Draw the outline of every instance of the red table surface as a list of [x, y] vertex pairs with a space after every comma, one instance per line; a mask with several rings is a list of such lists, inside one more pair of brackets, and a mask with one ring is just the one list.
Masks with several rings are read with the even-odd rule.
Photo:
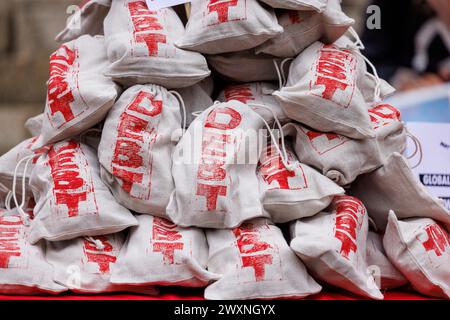
[[[203, 290], [199, 289], [188, 289], [180, 288], [172, 289], [162, 289], [160, 296], [148, 296], [132, 294], [112, 294], [90, 295], [84, 295], [68, 293], [56, 296], [10, 296], [0, 295], [0, 300], [203, 300]], [[349, 293], [333, 292], [324, 292], [317, 295], [308, 297], [304, 300], [361, 300], [362, 298]], [[385, 300], [429, 300], [431, 298], [409, 291], [393, 291], [385, 293]]]

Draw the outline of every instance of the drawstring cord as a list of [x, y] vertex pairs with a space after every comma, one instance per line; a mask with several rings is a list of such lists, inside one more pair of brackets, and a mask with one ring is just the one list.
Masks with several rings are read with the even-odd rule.
[[407, 136], [408, 137], [412, 140], [415, 146], [415, 151], [409, 156], [406, 158], [409, 160], [413, 159], [418, 153], [419, 155], [419, 159], [416, 165], [412, 166], [411, 169], [415, 169], [416, 168], [422, 163], [423, 159], [423, 150], [422, 145], [419, 139], [406, 128]]
[[265, 105], [251, 103], [253, 104], [248, 104], [250, 107], [261, 108], [265, 109], [271, 112], [275, 120], [275, 122], [280, 132], [281, 150], [278, 142], [279, 140], [275, 138], [274, 133], [273, 135], [273, 130], [267, 122], [262, 116], [255, 112], [261, 119], [264, 123], [268, 130], [273, 144], [277, 150], [280, 155], [283, 164], [287, 170], [291, 171], [295, 171], [296, 167], [295, 165], [288, 162], [288, 157], [285, 142], [284, 134], [282, 126], [277, 116], [273, 110]]
[[279, 89], [281, 90], [282, 86], [283, 88], [287, 82], [287, 78], [284, 70], [285, 64], [290, 61], [294, 60], [294, 58], [287, 58], [281, 61], [280, 66], [279, 66], [275, 58], [273, 61], [274, 65], [276, 70], [279, 82]]
[[101, 240], [95, 239], [93, 237], [89, 236], [88, 237], [84, 237], [85, 239], [95, 245], [98, 250], [104, 250], [105, 248], [105, 246]]
[[10, 190], [7, 195], [5, 201], [5, 208], [8, 210], [6, 211], [11, 211], [11, 205], [12, 195], [12, 191]]
[[356, 31], [353, 27], [350, 27], [348, 30], [349, 33], [355, 38], [355, 42], [354, 43], [356, 48], [361, 50], [365, 50], [365, 47], [361, 39]]
[[172, 94], [177, 98], [177, 99], [179, 102], [183, 112], [183, 122], [182, 126], [183, 134], [183, 136], [186, 131], [187, 121], [187, 113], [185, 104], [184, 100], [180, 94], [176, 91], [172, 90], [168, 92]]
[[[23, 209], [25, 205], [26, 191], [26, 175], [30, 163], [37, 155], [31, 155], [21, 159], [17, 164], [14, 171], [12, 191], [12, 196], [17, 209], [23, 220], [24, 226], [30, 226], [30, 217]], [[17, 199], [17, 195], [16, 188], [18, 176], [18, 170], [20, 166], [26, 160], [22, 178], [22, 200], [20, 206]]]
[[[349, 27], [348, 31], [355, 39], [354, 45], [355, 47], [350, 49], [354, 52], [354, 53], [358, 55], [369, 65], [372, 70], [375, 82], [376, 82], [376, 86], [374, 90], [374, 98], [375, 102], [379, 102], [382, 100], [381, 97], [381, 80], [379, 76], [375, 66], [373, 64], [366, 56], [362, 54], [359, 50], [365, 50], [365, 47], [361, 39], [356, 31], [353, 27]], [[367, 70], [365, 74], [371, 75]]]

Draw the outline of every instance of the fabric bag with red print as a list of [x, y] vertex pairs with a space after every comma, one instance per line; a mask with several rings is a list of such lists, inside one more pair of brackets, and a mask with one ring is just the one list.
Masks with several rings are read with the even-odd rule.
[[41, 242], [36, 245], [31, 245], [28, 238], [29, 227], [25, 226], [22, 219], [17, 210], [7, 211], [0, 208], [0, 293], [9, 295], [52, 294], [57, 294], [67, 290], [54, 282], [52, 277], [53, 271], [52, 267], [45, 259], [45, 244]]
[[41, 154], [46, 152], [48, 148], [35, 149], [37, 138], [33, 137], [22, 142], [0, 157], [0, 183], [10, 190], [13, 190], [14, 178], [16, 174], [16, 195], [22, 196], [22, 187], [24, 182], [26, 187], [25, 192], [25, 196], [31, 196], [32, 192], [28, 185], [31, 174], [37, 160]]
[[102, 180], [110, 189], [118, 202], [129, 209], [141, 213], [150, 213], [154, 215], [165, 217], [165, 210], [174, 187], [171, 171], [172, 164], [171, 159], [176, 142], [172, 141], [172, 134], [177, 130], [181, 130], [181, 121], [180, 106], [176, 97], [164, 88], [156, 85], [136, 85], [126, 90], [121, 96], [109, 113], [103, 127], [103, 131], [98, 153], [101, 169]]
[[409, 165], [407, 160], [400, 153], [393, 153], [382, 167], [373, 172], [360, 176], [352, 186], [350, 193], [359, 198], [365, 205], [371, 218], [373, 219], [378, 229], [381, 231], [385, 230], [388, 220], [389, 210], [393, 210], [399, 219], [418, 217], [427, 217], [442, 222], [450, 231], [450, 213], [443, 205], [443, 201], [431, 195], [421, 183], [416, 178]]
[[387, 290], [397, 288], [405, 285], [409, 282], [405, 278], [389, 260], [386, 255], [383, 245], [383, 236], [374, 232], [370, 231], [369, 232], [367, 243], [367, 263], [373, 274], [378, 287], [382, 290]]
[[264, 127], [263, 118], [247, 106], [235, 100], [229, 102], [216, 104], [205, 111], [193, 122], [176, 147], [174, 153], [172, 172], [175, 184], [175, 190], [172, 194], [167, 210], [170, 219], [176, 224], [184, 227], [193, 226], [207, 228], [232, 228], [238, 226], [244, 221], [252, 218], [269, 216], [263, 210], [260, 198], [256, 169], [259, 156], [258, 152], [259, 144], [254, 141], [249, 141]]
[[177, 41], [177, 45], [181, 48], [195, 51], [207, 54], [216, 54], [240, 51], [253, 48], [264, 42], [274, 36], [283, 32], [283, 28], [278, 24], [276, 16], [272, 8], [263, 7], [257, 0], [199, 0], [192, 3], [190, 18], [186, 27], [186, 32], [182, 38]]
[[305, 165], [300, 163], [288, 144], [286, 150], [289, 162], [295, 165], [295, 171], [289, 171], [283, 163], [280, 154], [273, 145], [269, 145], [263, 152], [261, 156], [257, 171], [263, 195], [263, 203], [264, 207], [270, 214], [274, 223], [285, 223], [305, 217], [312, 216], [320, 212], [329, 205], [335, 196], [344, 194], [344, 190], [332, 181], [313, 169]]
[[151, 295], [158, 295], [158, 290], [152, 286], [142, 287], [112, 284], [110, 280], [112, 267], [116, 264], [119, 254], [124, 244], [125, 238], [123, 234], [119, 233], [106, 236], [98, 236], [90, 238], [79, 238], [71, 240], [47, 243], [46, 258], [54, 269], [54, 280], [72, 291], [80, 293], [89, 293], [93, 294], [97, 293], [120, 292], [133, 292]]
[[326, 45], [318, 41], [304, 51], [291, 63], [287, 85], [274, 93], [279, 100], [286, 114], [292, 119], [305, 124], [314, 129], [324, 132], [332, 132], [356, 139], [370, 138], [375, 136], [367, 111], [368, 107], [363, 95], [357, 85], [358, 78], [364, 74], [366, 69], [364, 60], [354, 51], [340, 48], [334, 45]]
[[191, 87], [178, 89], [177, 91], [181, 96], [184, 102], [186, 109], [186, 128], [189, 127], [196, 117], [195, 114], [202, 112], [208, 108], [214, 103], [211, 97], [213, 89], [214, 83], [212, 78], [207, 78], [201, 82]]
[[450, 299], [450, 240], [449, 233], [440, 225], [431, 219], [427, 218], [413, 218], [402, 220], [398, 220], [395, 213], [392, 210], [389, 214], [389, 219], [385, 235], [383, 241], [386, 252], [391, 261], [405, 276], [409, 281], [415, 290], [425, 295], [430, 296]]
[[68, 22], [66, 27], [56, 36], [55, 40], [59, 42], [66, 42], [71, 41], [83, 35], [87, 34], [92, 36], [103, 35], [103, 21], [107, 14], [111, 5], [111, 0], [88, 0], [82, 2], [81, 6], [75, 11]]
[[279, 23], [284, 29], [283, 33], [269, 40], [256, 48], [256, 54], [264, 53], [279, 57], [289, 58], [290, 57], [295, 57], [310, 45], [322, 39], [326, 43], [332, 43], [345, 33], [350, 26], [354, 23], [354, 20], [346, 16], [342, 11], [339, 4], [335, 5], [334, 1], [329, 0], [326, 10], [322, 13], [311, 11], [282, 11], [279, 15], [278, 19]]
[[103, 75], [107, 62], [103, 37], [99, 36], [93, 37], [86, 35], [63, 45], [50, 57], [50, 78], [48, 82], [47, 100], [41, 134], [36, 144], [36, 148], [71, 137], [81, 133], [102, 121], [113, 104], [118, 94], [118, 87], [113, 81]]
[[252, 50], [245, 50], [247, 51], [236, 52], [219, 55], [212, 55], [208, 56], [208, 61], [214, 70], [218, 72], [222, 77], [233, 82], [242, 83], [265, 81], [278, 81], [279, 77], [275, 66], [274, 61], [279, 65], [282, 61], [280, 59], [276, 59], [272, 56], [264, 54], [256, 55]]
[[322, 12], [326, 7], [328, 0], [259, 0], [265, 3], [274, 8], [284, 9], [299, 10], [313, 10], [318, 12]]
[[368, 110], [369, 114], [376, 136], [380, 153], [383, 159], [386, 159], [395, 152], [403, 153], [406, 148], [407, 142], [407, 129], [405, 125], [401, 120], [401, 114], [399, 110], [390, 104], [380, 103], [375, 105]]
[[383, 299], [383, 296], [379, 290], [372, 275], [370, 274], [366, 260], [366, 246], [368, 234], [368, 217], [364, 205], [356, 198], [345, 196], [338, 196], [333, 201], [331, 206], [325, 211], [313, 217], [298, 220], [291, 225], [291, 247], [306, 265], [310, 273], [316, 278], [326, 283], [349, 291], [357, 294], [375, 299]]
[[285, 115], [283, 110], [276, 99], [271, 94], [277, 89], [274, 84], [266, 82], [255, 82], [251, 83], [236, 85], [230, 85], [224, 88], [224, 89], [219, 95], [217, 99], [222, 102], [227, 102], [232, 100], [236, 100], [248, 105], [256, 112], [262, 116], [268, 123], [272, 123], [274, 120], [274, 113], [278, 120], [284, 123], [291, 120]]
[[30, 181], [36, 203], [34, 211], [34, 219], [31, 224], [29, 237], [31, 243], [35, 243], [42, 239], [46, 239], [50, 241], [68, 240], [83, 236], [94, 236], [115, 233], [137, 224], [137, 220], [127, 209], [118, 204], [100, 177], [100, 168], [95, 150], [75, 140], [68, 140], [53, 145], [47, 154], [41, 156], [34, 167]]
[[308, 274], [304, 265], [295, 255], [289, 247], [280, 229], [267, 219], [255, 219], [245, 223], [238, 228], [230, 230], [206, 230], [209, 247], [209, 254], [208, 267], [209, 271], [224, 275], [221, 279], [205, 289], [205, 298], [212, 300], [275, 299], [275, 298], [296, 299], [315, 294], [321, 291], [321, 287]]
[[138, 216], [139, 226], [131, 228], [127, 241], [118, 258], [116, 263], [112, 268], [112, 274], [111, 281], [116, 284], [137, 286], [146, 285], [205, 287], [211, 280], [215, 280], [219, 276], [209, 273], [206, 269], [208, 254], [208, 247], [205, 235], [201, 229], [193, 228], [184, 228], [178, 227], [166, 219], [145, 215]]
[[28, 119], [25, 124], [25, 127], [28, 131], [33, 137], [38, 136], [40, 135], [42, 127], [43, 119], [44, 121], [45, 114], [42, 113], [34, 117]]
[[320, 171], [324, 175], [341, 186], [346, 186], [351, 183], [361, 174], [372, 171], [383, 165], [383, 159], [379, 151], [377, 140], [374, 138], [369, 139], [357, 140], [333, 133], [329, 133], [319, 132], [296, 123], [289, 123], [283, 127], [284, 133], [292, 137], [295, 152], [300, 162], [310, 166]]
[[164, 8], [157, 11], [149, 10], [144, 0], [114, 0], [104, 23], [105, 37], [108, 57], [110, 64], [105, 74], [126, 86], [151, 83], [163, 86], [167, 88], [179, 88], [191, 86], [210, 75], [206, 60], [201, 54], [187, 51], [175, 47], [174, 42], [182, 37], [185, 31], [181, 20], [172, 8]]
[[323, 31], [322, 22], [322, 16], [320, 13], [312, 11], [294, 11], [293, 10], [280, 12], [278, 18], [279, 23], [284, 29], [283, 33], [275, 37], [270, 39], [256, 48], [255, 52], [258, 54], [262, 53], [284, 58], [295, 57], [310, 45], [315, 42], [321, 39]]

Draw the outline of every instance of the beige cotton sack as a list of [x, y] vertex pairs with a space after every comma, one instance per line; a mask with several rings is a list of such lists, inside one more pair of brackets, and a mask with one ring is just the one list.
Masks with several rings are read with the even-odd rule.
[[107, 14], [111, 5], [112, 0], [89, 0], [87, 1], [83, 1], [81, 7], [77, 8], [68, 21], [66, 27], [56, 36], [55, 40], [59, 42], [66, 42], [71, 41], [83, 35], [87, 34], [92, 36], [103, 35], [103, 21]]
[[306, 217], [312, 216], [320, 212], [329, 205], [335, 196], [345, 194], [344, 189], [340, 187], [335, 183], [312, 168], [299, 162], [289, 143], [286, 147], [286, 151], [288, 158], [288, 162], [294, 166], [294, 170], [290, 171], [283, 163], [280, 153], [273, 145], [269, 145], [263, 152], [260, 159], [257, 170], [263, 196], [262, 200], [264, 207], [270, 214], [273, 222], [278, 223], [284, 223]]
[[320, 42], [315, 42], [298, 56], [291, 64], [287, 85], [274, 93], [279, 100], [287, 116], [312, 128], [324, 132], [332, 132], [356, 139], [366, 139], [375, 137], [367, 111], [368, 107], [363, 95], [358, 87], [357, 81], [365, 72], [365, 61], [354, 51], [340, 48], [334, 45], [326, 45]]
[[36, 144], [37, 148], [81, 134], [103, 120], [119, 93], [119, 88], [112, 80], [103, 74], [108, 63], [105, 50], [104, 38], [100, 36], [93, 37], [85, 35], [63, 45], [50, 57], [50, 77], [48, 84], [47, 99], [41, 133]]
[[177, 130], [181, 132], [182, 122], [180, 105], [176, 96], [160, 86], [148, 84], [149, 85], [136, 85], [126, 90], [112, 108], [109, 113], [104, 124], [98, 154], [101, 167], [101, 176], [103, 181], [110, 189], [117, 201], [128, 209], [138, 212], [166, 217], [166, 207], [169, 201], [170, 193], [175, 189], [171, 173], [172, 165], [172, 153], [176, 143], [171, 137]]
[[298, 299], [321, 292], [321, 288], [307, 272], [305, 266], [295, 255], [289, 247], [280, 229], [267, 219], [254, 219], [237, 228], [230, 230], [206, 230], [210, 250], [208, 264], [208, 270], [223, 275], [221, 279], [207, 287], [205, 291], [205, 298], [211, 300], [237, 300], [260, 299]]
[[155, 287], [149, 286], [140, 286], [118, 285], [111, 283], [111, 268], [116, 265], [118, 256], [124, 244], [125, 238], [123, 234], [119, 233], [106, 236], [99, 236], [88, 238], [79, 238], [67, 241], [49, 242], [47, 244], [46, 258], [54, 269], [53, 277], [56, 282], [66, 287], [70, 290], [77, 293], [94, 294], [116, 292], [128, 292], [139, 293], [149, 295], [157, 295], [158, 291]]
[[112, 276], [111, 281], [116, 284], [137, 286], [148, 285], [199, 287], [207, 286], [211, 280], [215, 280], [219, 277], [206, 270], [208, 255], [208, 244], [203, 230], [196, 228], [182, 228], [177, 226], [165, 219], [146, 215], [137, 216], [140, 225], [131, 229], [126, 243], [119, 256], [116, 263], [112, 268]]
[[386, 163], [376, 171], [360, 176], [352, 186], [350, 193], [359, 198], [365, 205], [371, 218], [373, 219], [378, 229], [381, 231], [385, 230], [388, 220], [389, 211], [393, 210], [399, 219], [418, 217], [425, 217], [439, 221], [450, 230], [450, 213], [443, 205], [442, 200], [434, 197], [426, 189], [415, 177], [406, 159], [400, 153], [393, 153], [386, 161]]
[[39, 158], [33, 170], [30, 180], [30, 186], [33, 192], [36, 203], [34, 210], [34, 219], [31, 223], [29, 237], [30, 242], [34, 244], [43, 239], [53, 241], [68, 240], [83, 236], [94, 236], [115, 233], [137, 224], [136, 220], [129, 210], [118, 204], [100, 177], [100, 167], [95, 150], [90, 147], [75, 140], [67, 140], [53, 145], [47, 153]]
[[409, 281], [415, 290], [425, 295], [435, 297], [450, 299], [450, 238], [448, 232], [436, 222], [428, 218], [411, 218], [403, 220], [398, 220], [396, 214], [392, 210], [389, 214], [388, 224], [383, 241], [386, 252], [389, 258], [392, 262], [405, 276]]
[[240, 51], [253, 48], [274, 36], [281, 33], [284, 29], [278, 24], [276, 16], [273, 10], [263, 6], [256, 0], [198, 0], [191, 3], [191, 12], [184, 36], [176, 42], [177, 46], [184, 49], [200, 52], [206, 54], [216, 54]]
[[343, 196], [337, 196], [329, 208], [316, 216], [299, 220], [291, 225], [291, 247], [305, 264], [312, 275], [323, 282], [372, 299], [383, 299], [383, 295], [379, 290], [372, 275], [369, 271], [366, 259], [366, 250], [368, 231], [368, 219], [367, 212], [361, 201], [353, 197]]
[[210, 75], [206, 60], [201, 54], [187, 51], [175, 47], [174, 43], [183, 36], [185, 32], [184, 25], [172, 7], [165, 8], [155, 11], [149, 10], [144, 0], [114, 0], [104, 23], [106, 49], [109, 61], [109, 65], [105, 74], [127, 87], [136, 84], [145, 84], [150, 83], [172, 89], [192, 86]]

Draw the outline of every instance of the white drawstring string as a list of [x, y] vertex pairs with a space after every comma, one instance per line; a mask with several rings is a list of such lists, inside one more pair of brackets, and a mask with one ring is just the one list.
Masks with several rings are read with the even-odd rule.
[[280, 65], [281, 73], [283, 82], [283, 86], [285, 86], [287, 82], [287, 78], [285, 72], [285, 64], [290, 61], [294, 60], [294, 58], [287, 58], [283, 60]]
[[94, 238], [89, 236], [90, 237], [85, 237], [85, 239], [95, 245], [98, 250], [104, 250], [105, 248], [105, 246], [101, 240], [95, 239]]
[[5, 208], [8, 210], [6, 211], [11, 211], [11, 205], [12, 195], [12, 191], [10, 190], [7, 195], [5, 201]]
[[287, 58], [281, 61], [280, 66], [279, 66], [276, 59], [273, 59], [273, 61], [278, 78], [279, 82], [279, 88], [280, 90], [285, 86], [287, 82], [287, 78], [284, 70], [285, 64], [290, 61], [294, 60], [294, 58]]
[[354, 37], [356, 41], [354, 43], [356, 47], [357, 48], [361, 50], [365, 50], [365, 47], [363, 43], [355, 29], [352, 27], [351, 26], [348, 30], [349, 33]]
[[420, 140], [406, 128], [407, 136], [408, 137], [412, 140], [415, 146], [415, 150], [412, 155], [408, 156], [407, 159], [409, 160], [413, 159], [419, 152], [419, 159], [416, 165], [412, 166], [411, 165], [411, 169], [415, 169], [416, 168], [422, 163], [423, 157], [423, 149]]
[[[365, 50], [365, 47], [361, 39], [356, 31], [353, 27], [349, 27], [348, 31], [355, 39], [354, 43], [355, 47], [350, 49], [354, 52], [354, 53], [360, 56], [370, 67], [372, 69], [373, 75], [375, 79], [376, 85], [374, 91], [374, 98], [375, 102], [379, 102], [382, 100], [381, 97], [381, 81], [375, 66], [373, 64], [366, 56], [362, 54], [359, 50]], [[367, 72], [365, 73], [370, 75], [370, 73], [366, 71]]]
[[276, 70], [279, 82], [279, 90], [281, 90], [283, 86], [283, 81], [281, 72], [276, 60], [274, 58], [273, 63], [275, 67], [275, 71]]
[[278, 141], [275, 137], [272, 130], [273, 130], [264, 118], [255, 111], [256, 114], [261, 118], [268, 130], [273, 144], [277, 150], [280, 155], [283, 164], [287, 170], [291, 171], [295, 171], [296, 167], [295, 165], [288, 162], [288, 157], [285, 142], [284, 134], [282, 126], [275, 112], [269, 107], [261, 104], [252, 103], [248, 104], [251, 108], [253, 106], [256, 108], [262, 108], [267, 110], [271, 112], [275, 120], [275, 122], [280, 132], [281, 150]]
[[187, 124], [187, 114], [186, 107], [184, 101], [182, 97], [177, 91], [172, 90], [168, 92], [172, 94], [177, 98], [183, 111], [183, 122], [182, 126], [183, 134], [185, 133]]
[[[26, 191], [26, 174], [28, 170], [29, 163], [37, 156], [35, 155], [31, 155], [21, 159], [17, 164], [15, 168], [13, 179], [12, 194], [16, 208], [21, 216], [23, 220], [24, 226], [29, 226], [30, 222], [30, 219], [27, 213], [23, 209], [25, 205]], [[16, 188], [16, 183], [18, 176], [18, 170], [23, 161], [26, 161], [24, 169], [22, 176], [22, 200], [20, 206], [17, 199]]]
[[375, 102], [381, 102], [381, 81], [375, 66], [370, 61], [369, 59], [360, 52], [358, 51], [353, 51], [358, 55], [371, 67], [376, 84], [374, 92], [374, 98]]
[[203, 111], [194, 111], [196, 112], [192, 112], [191, 115], [196, 118], [200, 116], [201, 115]]

